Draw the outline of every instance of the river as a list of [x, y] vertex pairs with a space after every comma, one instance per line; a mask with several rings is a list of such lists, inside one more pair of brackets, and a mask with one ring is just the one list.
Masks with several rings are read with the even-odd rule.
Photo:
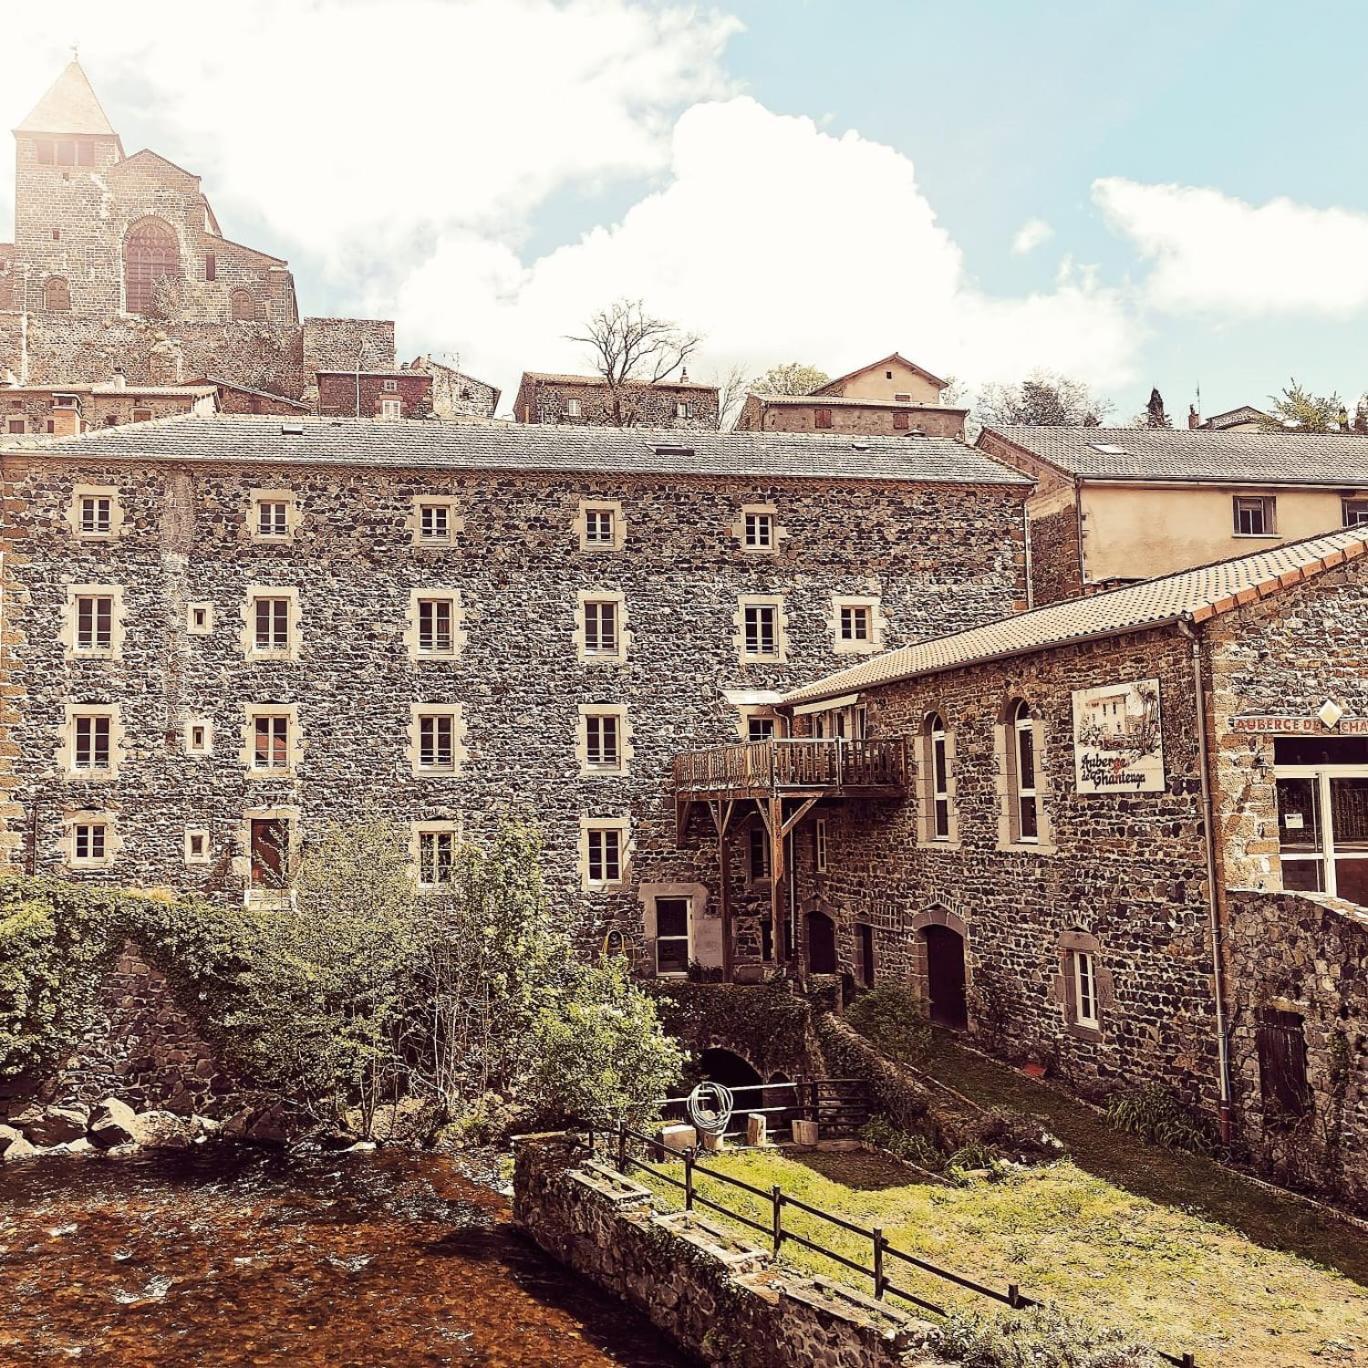
[[211, 1365], [326, 1365], [330, 1368], [448, 1365], [678, 1368], [683, 1362], [644, 1320], [575, 1279], [520, 1237], [501, 1198], [457, 1173], [446, 1159], [394, 1151], [340, 1155], [287, 1155], [243, 1148], [203, 1147], [189, 1152], [123, 1158], [51, 1159], [9, 1165], [0, 1170], [0, 1365], [67, 1363], [134, 1368], [207, 1368]]

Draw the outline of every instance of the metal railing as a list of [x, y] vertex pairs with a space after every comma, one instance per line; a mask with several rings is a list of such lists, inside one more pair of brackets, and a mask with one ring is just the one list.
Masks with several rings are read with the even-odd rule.
[[[871, 1280], [876, 1301], [890, 1294], [936, 1315], [947, 1316], [948, 1310], [896, 1283], [888, 1274], [889, 1262], [917, 1270], [1014, 1309], [1024, 1309], [1043, 1304], [1023, 1294], [1018, 1284], [1008, 1284], [1005, 1292], [956, 1273], [891, 1245], [880, 1227], [867, 1228], [814, 1207], [774, 1185], [768, 1190], [704, 1165], [695, 1148], [669, 1151], [662, 1140], [617, 1122], [615, 1133], [617, 1171], [626, 1177], [634, 1167], [683, 1193], [686, 1212], [699, 1207], [714, 1211], [767, 1238], [776, 1259], [786, 1244], [795, 1244]], [[784, 1225], [784, 1211], [796, 1210], [869, 1243], [870, 1263], [863, 1263]], [[741, 1190], [770, 1205], [770, 1218], [767, 1224], [697, 1191], [697, 1178], [701, 1175], [722, 1185]], [[1171, 1355], [1161, 1350], [1153, 1350], [1160, 1359], [1179, 1368], [1197, 1368], [1194, 1354]], [[685, 1169], [682, 1180], [658, 1167], [667, 1156], [681, 1160]], [[629, 1149], [632, 1141], [645, 1146], [653, 1161], [638, 1159]], [[589, 1131], [589, 1146], [594, 1151], [595, 1132]]]
[[[868, 1084], [862, 1079], [803, 1079], [727, 1087], [737, 1102], [724, 1135], [745, 1134], [746, 1117], [753, 1114], [763, 1115], [771, 1125], [788, 1123], [794, 1119], [812, 1120], [830, 1131], [854, 1133], [869, 1119]], [[688, 1096], [658, 1099], [654, 1104], [665, 1121], [687, 1120]], [[743, 1099], [758, 1093], [763, 1105], [751, 1106]]]
[[781, 791], [789, 789], [905, 788], [907, 771], [905, 738], [826, 739], [798, 738], [729, 745], [681, 753], [673, 759], [675, 789], [714, 792], [741, 791]]

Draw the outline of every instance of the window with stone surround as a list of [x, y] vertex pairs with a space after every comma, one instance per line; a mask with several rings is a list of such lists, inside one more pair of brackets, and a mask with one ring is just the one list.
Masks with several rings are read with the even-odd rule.
[[291, 636], [292, 598], [263, 592], [253, 596], [251, 606], [253, 641], [253, 653], [259, 657], [287, 656], [290, 650]]
[[1040, 838], [1040, 818], [1036, 727], [1028, 704], [1023, 700], [1015, 700], [1008, 708], [1008, 791], [1010, 838], [1013, 843], [1038, 843]]
[[102, 866], [107, 862], [108, 824], [103, 820], [79, 821], [72, 824], [72, 866]]
[[625, 602], [622, 594], [603, 591], [580, 591], [578, 598], [578, 618], [576, 638], [580, 658], [587, 661], [621, 662], [625, 657]]
[[73, 767], [78, 770], [109, 770], [111, 763], [111, 718], [106, 715], [96, 715], [77, 713], [73, 719]]
[[410, 658], [416, 661], [441, 661], [455, 659], [465, 646], [466, 636], [462, 628], [463, 618], [459, 591], [453, 588], [433, 588], [411, 589], [406, 637]]
[[248, 706], [248, 725], [250, 736], [249, 768], [256, 774], [288, 774], [294, 768], [293, 709], [275, 709], [268, 705], [254, 707]]
[[70, 585], [67, 590], [66, 621], [63, 631], [63, 640], [73, 656], [113, 659], [119, 657], [123, 636], [122, 592], [118, 586], [90, 585]]
[[82, 539], [97, 540], [111, 540], [119, 534], [122, 524], [122, 512], [117, 490], [111, 486], [78, 485], [73, 490], [72, 501], [68, 508], [67, 520], [73, 534]]
[[288, 501], [263, 499], [257, 501], [255, 507], [255, 534], [258, 539], [267, 540], [284, 540], [289, 536]]
[[582, 408], [580, 399], [572, 397], [566, 399], [564, 412], [566, 416], [572, 418], [578, 418], [582, 416]]
[[69, 282], [63, 277], [53, 276], [46, 280], [43, 290], [44, 309], [51, 312], [70, 312], [72, 306]]
[[232, 290], [230, 297], [230, 316], [233, 321], [257, 321], [259, 313], [257, 303], [250, 291], [242, 288]]
[[626, 705], [592, 705], [580, 705], [580, 730], [578, 750], [582, 774], [625, 774], [628, 751], [626, 731]]
[[379, 417], [383, 420], [397, 420], [402, 418], [402, 402], [399, 398], [389, 397], [382, 397], [379, 402]]
[[590, 891], [618, 889], [625, 886], [628, 879], [628, 819], [624, 817], [581, 817], [580, 860], [583, 887]]
[[417, 545], [432, 547], [446, 547], [454, 544], [459, 525], [455, 499], [449, 498], [418, 496], [415, 500], [412, 524], [415, 534], [414, 540]]
[[657, 976], [686, 976], [692, 956], [692, 900], [687, 897], [655, 897], [654, 902], [655, 924], [655, 968]]
[[1098, 1002], [1096, 957], [1092, 952], [1080, 950], [1069, 953], [1072, 968], [1074, 1023], [1087, 1028], [1098, 1029], [1100, 1025], [1100, 1010]]
[[1065, 1024], [1069, 1033], [1083, 1039], [1097, 1040], [1103, 1032], [1107, 1010], [1114, 1004], [1114, 990], [1111, 973], [1105, 966], [1101, 945], [1096, 935], [1080, 928], [1072, 928], [1061, 933], [1057, 942], [1058, 970], [1050, 998], [1062, 1008]]
[[933, 713], [925, 721], [923, 737], [923, 759], [925, 779], [924, 794], [926, 806], [926, 821], [925, 838], [934, 842], [950, 842], [952, 838], [952, 817], [949, 760], [949, 736], [940, 713]]
[[776, 730], [776, 719], [773, 713], [747, 711], [744, 718], [745, 738], [748, 743], [764, 743], [774, 739]]
[[60, 769], [71, 778], [103, 781], [116, 778], [121, 755], [122, 735], [119, 705], [113, 704], [76, 703], [64, 705], [64, 724], [58, 757]]
[[465, 733], [461, 703], [416, 703], [411, 705], [409, 740], [409, 757], [412, 771], [415, 776], [453, 775], [459, 773], [466, 756], [464, 741]]
[[622, 549], [625, 539], [624, 519], [620, 500], [581, 500], [578, 506], [576, 524], [580, 550], [588, 552], [608, 552]]
[[192, 635], [207, 635], [213, 632], [214, 619], [213, 603], [205, 601], [191, 603], [187, 605], [187, 632]]
[[430, 889], [448, 886], [454, 881], [456, 868], [457, 833], [453, 830], [422, 830], [417, 833], [418, 853], [418, 875], [420, 886]]
[[188, 718], [184, 724], [184, 745], [187, 755], [198, 756], [211, 754], [213, 745], [213, 729], [211, 721], [204, 718]]
[[1276, 535], [1276, 499], [1272, 496], [1234, 496], [1233, 503], [1234, 535], [1239, 536], [1262, 537]]
[[775, 549], [775, 514], [767, 510], [748, 510], [743, 513], [743, 546], [748, 550], [769, 551]]
[[147, 216], [132, 225], [124, 239], [124, 263], [125, 309], [128, 313], [152, 316], [162, 311], [159, 293], [167, 284], [176, 285], [182, 277], [179, 240], [174, 229], [166, 222], [154, 216]]
[[831, 625], [834, 650], [841, 654], [871, 654], [881, 649], [883, 632], [880, 599], [876, 596], [833, 595]]
[[782, 662], [786, 655], [786, 636], [782, 597], [777, 595], [747, 595], [740, 598], [737, 613], [739, 655], [742, 662]]
[[183, 854], [185, 864], [210, 864], [211, 858], [210, 835], [208, 829], [201, 827], [186, 827], [184, 834], [184, 843]]

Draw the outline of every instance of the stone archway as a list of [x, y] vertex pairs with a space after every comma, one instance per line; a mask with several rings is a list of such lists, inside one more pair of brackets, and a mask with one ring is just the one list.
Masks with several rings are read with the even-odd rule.
[[124, 267], [125, 309], [127, 313], [151, 316], [159, 312], [158, 288], [163, 282], [178, 284], [182, 278], [179, 240], [173, 228], [163, 220], [152, 215], [139, 220], [130, 227], [124, 240]]
[[965, 1030], [968, 1026], [968, 989], [970, 976], [967, 950], [968, 928], [960, 916], [941, 906], [936, 906], [919, 913], [910, 920], [909, 929], [914, 932], [915, 980], [933, 1023], [955, 1030]]
[[761, 1074], [743, 1056], [732, 1050], [722, 1047], [711, 1047], [704, 1050], [699, 1057], [698, 1068], [703, 1079], [721, 1084], [729, 1088], [752, 1087], [764, 1083]]
[[806, 961], [808, 972], [814, 974], [835, 974], [839, 972], [839, 958], [837, 950], [836, 920], [824, 910], [814, 909], [807, 912], [804, 919]]

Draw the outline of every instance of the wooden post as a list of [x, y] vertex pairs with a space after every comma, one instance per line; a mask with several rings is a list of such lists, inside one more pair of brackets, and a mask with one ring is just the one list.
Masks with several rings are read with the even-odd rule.
[[776, 795], [769, 798], [766, 820], [770, 842], [770, 853], [772, 942], [777, 963], [784, 964], [786, 959], [783, 931], [783, 887], [785, 870], [783, 836], [783, 800]]
[[772, 1238], [774, 1255], [777, 1259], [780, 1252], [783, 1239], [782, 1220], [782, 1208], [783, 1198], [782, 1189], [775, 1184], [772, 1188]]
[[627, 1141], [625, 1121], [619, 1119], [617, 1126], [618, 1133], [617, 1138], [617, 1165], [619, 1173], [625, 1175], [627, 1171]]
[[694, 1166], [696, 1151], [692, 1146], [684, 1152], [685, 1180], [685, 1211], [692, 1211], [694, 1204]]
[[720, 827], [718, 834], [719, 862], [719, 885], [718, 900], [723, 942], [723, 980], [728, 983], [733, 982], [735, 953], [731, 911], [729, 868], [729, 836], [725, 824]]
[[1014, 1309], [1019, 1309], [1021, 1304], [1019, 1285], [1015, 1284], [1009, 1284], [1008, 1289], [1008, 1305]]
[[872, 1232], [873, 1242], [873, 1264], [874, 1296], [876, 1300], [882, 1300], [884, 1293], [884, 1236], [881, 1228], [875, 1227]]

